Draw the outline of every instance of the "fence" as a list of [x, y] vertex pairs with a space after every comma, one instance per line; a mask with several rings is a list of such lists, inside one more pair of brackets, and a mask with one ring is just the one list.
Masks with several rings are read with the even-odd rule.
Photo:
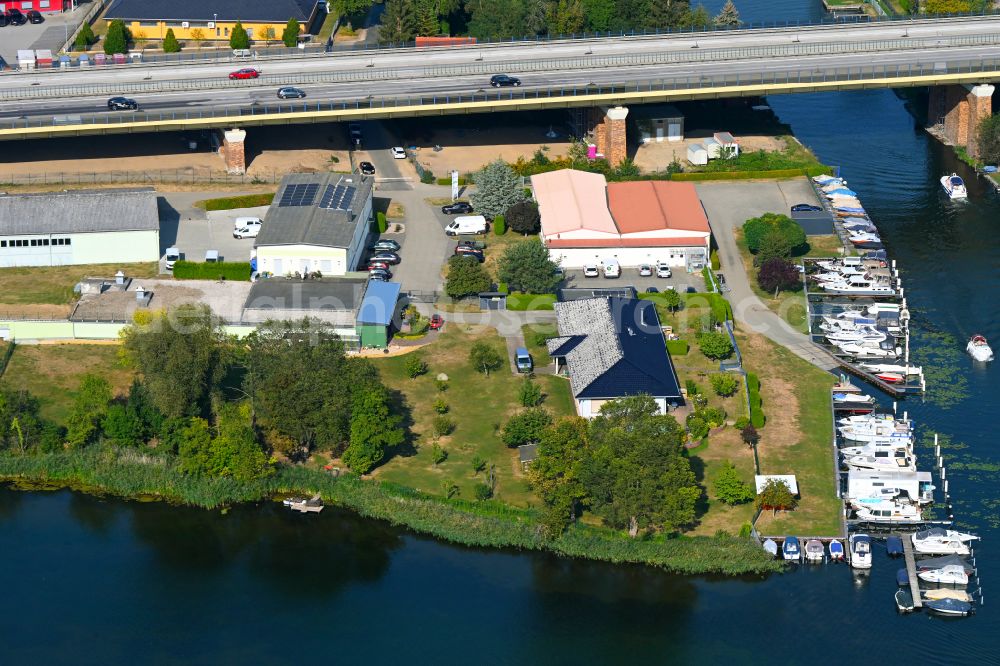
[[94, 0], [91, 5], [90, 9], [87, 11], [79, 25], [70, 33], [68, 38], [61, 48], [59, 52], [68, 52], [75, 41], [84, 23], [90, 23], [104, 8], [109, 0]]
[[8, 174], [0, 173], [0, 186], [29, 185], [90, 185], [113, 184], [147, 184], [168, 183], [172, 184], [195, 183], [264, 184], [278, 184], [286, 173], [275, 169], [267, 170], [257, 170], [251, 175], [232, 175], [223, 170], [181, 168], [172, 170], [123, 170], [104, 172], [51, 172]]

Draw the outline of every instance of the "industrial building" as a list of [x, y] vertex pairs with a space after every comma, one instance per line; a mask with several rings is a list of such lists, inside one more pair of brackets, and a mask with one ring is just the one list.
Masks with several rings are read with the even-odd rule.
[[159, 220], [155, 193], [151, 188], [126, 190], [75, 191], [37, 194], [13, 194], [0, 196], [0, 267], [156, 262], [160, 258]]

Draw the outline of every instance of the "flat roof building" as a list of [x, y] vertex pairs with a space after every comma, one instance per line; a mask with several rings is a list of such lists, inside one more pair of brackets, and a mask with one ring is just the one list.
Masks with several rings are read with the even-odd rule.
[[[300, 33], [307, 33], [326, 12], [326, 3], [311, 0], [180, 0], [113, 0], [103, 16], [104, 20], [122, 19], [134, 35], [140, 31], [148, 39], [163, 39], [167, 29], [173, 29], [177, 39], [229, 40], [235, 22], [240, 22], [253, 40], [280, 39], [288, 20], [293, 17], [300, 23]], [[268, 27], [274, 31], [274, 37], [269, 36]]]

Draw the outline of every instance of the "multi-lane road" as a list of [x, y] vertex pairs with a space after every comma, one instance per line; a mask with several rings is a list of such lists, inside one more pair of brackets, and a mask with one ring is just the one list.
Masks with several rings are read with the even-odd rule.
[[[291, 59], [260, 59], [227, 63], [128, 65], [113, 68], [16, 73], [0, 76], [0, 131], [56, 123], [78, 116], [86, 123], [96, 124], [172, 114], [179, 117], [207, 113], [232, 115], [320, 111], [332, 104], [379, 105], [382, 100], [415, 100], [422, 105], [448, 105], [475, 94], [497, 94], [489, 88], [489, 75], [503, 71], [520, 76], [523, 86], [515, 91], [506, 88], [500, 96], [559, 96], [571, 91], [636, 87], [703, 87], [707, 84], [750, 85], [758, 81], [796, 81], [870, 76], [899, 77], [918, 71], [989, 70], [991, 61], [1000, 59], [1000, 16], [881, 23], [814, 26], [804, 28], [548, 42], [449, 48], [387, 50], [315, 55]], [[137, 99], [144, 113], [107, 112], [106, 99], [118, 93]], [[307, 92], [307, 99], [279, 102], [275, 93], [281, 85], [296, 85]], [[260, 79], [232, 82], [227, 74], [246, 65], [260, 69]]]

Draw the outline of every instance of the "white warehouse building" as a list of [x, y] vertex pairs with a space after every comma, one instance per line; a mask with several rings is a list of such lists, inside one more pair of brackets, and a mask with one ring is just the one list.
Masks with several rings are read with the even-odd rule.
[[0, 267], [76, 265], [85, 264], [154, 262], [160, 258], [159, 221], [155, 191], [150, 188], [142, 189], [77, 191], [37, 194], [13, 194], [0, 196]]

